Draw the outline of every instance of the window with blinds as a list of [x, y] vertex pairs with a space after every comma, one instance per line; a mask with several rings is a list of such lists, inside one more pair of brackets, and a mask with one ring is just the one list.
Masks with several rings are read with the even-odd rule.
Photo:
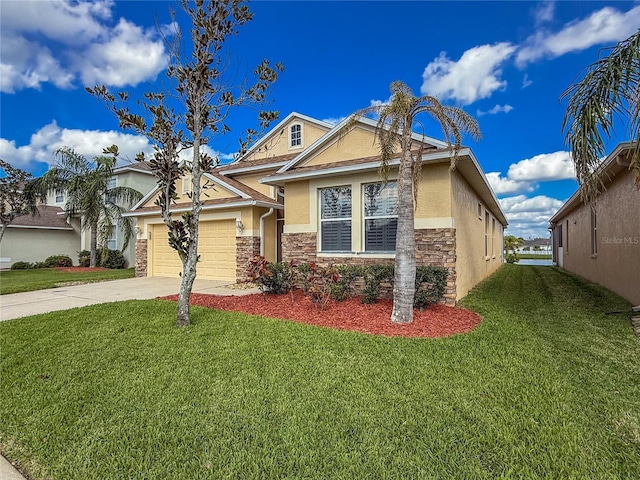
[[351, 187], [340, 187], [326, 188], [320, 190], [320, 219], [321, 241], [320, 250], [324, 252], [336, 251], [337, 252], [346, 252], [351, 251], [351, 238], [352, 210]]
[[397, 222], [397, 205], [398, 201], [397, 186], [397, 182], [388, 182], [386, 183], [372, 183], [363, 185], [363, 214], [365, 238], [365, 251], [370, 252], [391, 252], [395, 251], [396, 244]]

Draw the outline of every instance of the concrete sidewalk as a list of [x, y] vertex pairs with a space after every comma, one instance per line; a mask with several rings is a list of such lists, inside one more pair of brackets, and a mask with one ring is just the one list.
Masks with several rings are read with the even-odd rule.
[[[135, 299], [151, 299], [162, 296], [178, 294], [181, 278], [151, 277], [140, 277], [55, 288], [0, 296], [0, 321], [23, 317], [36, 314], [62, 310], [96, 304]], [[192, 292], [199, 293], [222, 295], [244, 295], [258, 292], [258, 289], [236, 289], [228, 288], [229, 282], [196, 279]]]
[[0, 456], [0, 480], [24, 480], [24, 478], [19, 471], [15, 469], [11, 463], [2, 456]]

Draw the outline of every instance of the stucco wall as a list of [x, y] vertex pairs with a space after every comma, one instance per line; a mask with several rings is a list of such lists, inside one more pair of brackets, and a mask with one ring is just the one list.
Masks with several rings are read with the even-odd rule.
[[62, 230], [53, 230], [13, 227], [9, 226], [5, 232], [0, 248], [0, 257], [11, 260], [3, 261], [0, 267], [7, 268], [17, 261], [36, 262], [43, 261], [49, 256], [62, 254], [67, 255], [72, 259], [74, 265], [78, 265], [78, 251], [80, 251], [80, 236], [76, 231]]
[[374, 132], [360, 128], [356, 128], [347, 134], [344, 138], [335, 140], [323, 150], [319, 151], [315, 156], [308, 161], [304, 163], [305, 166], [318, 165], [367, 157], [380, 155], [380, 147], [376, 140]]
[[[452, 208], [456, 232], [456, 261], [457, 283], [457, 299], [463, 298], [470, 289], [502, 265], [502, 245], [503, 233], [502, 226], [484, 204], [468, 183], [457, 170], [452, 175]], [[485, 255], [485, 222], [487, 212], [489, 216], [487, 243], [487, 255]]]
[[[280, 130], [276, 131], [270, 136], [266, 138], [249, 158], [254, 160], [301, 152], [326, 133], [327, 130], [316, 125], [296, 118], [294, 118], [285, 124]], [[302, 124], [302, 145], [294, 148], [290, 148], [290, 127], [295, 124]]]
[[633, 176], [630, 171], [626, 170], [616, 176], [605, 192], [598, 197], [596, 206], [597, 246], [597, 254], [592, 255], [591, 211], [589, 206], [583, 204], [563, 217], [558, 223], [563, 225], [563, 268], [604, 286], [625, 298], [635, 305], [640, 305], [640, 191], [635, 184]]

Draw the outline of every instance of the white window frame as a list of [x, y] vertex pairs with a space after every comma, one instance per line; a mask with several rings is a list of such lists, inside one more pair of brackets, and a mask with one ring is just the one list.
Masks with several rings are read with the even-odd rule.
[[55, 198], [55, 203], [60, 204], [60, 203], [64, 203], [65, 199], [64, 198], [64, 190], [62, 189], [57, 188], [54, 192]]
[[[321, 188], [318, 189], [318, 216], [319, 222], [318, 247], [318, 251], [324, 253], [347, 253], [352, 251], [351, 245], [348, 245], [347, 249], [333, 250], [329, 250], [325, 249], [322, 243], [323, 233], [323, 226], [325, 223], [336, 222], [349, 222], [351, 231], [350, 238], [353, 239], [353, 185], [336, 185], [336, 186]], [[323, 196], [322, 192], [326, 190], [339, 189], [343, 189], [348, 188], [351, 194], [351, 214], [349, 217], [327, 218], [322, 218], [322, 208]]]
[[590, 225], [591, 227], [590, 231], [591, 243], [591, 256], [595, 258], [597, 255], [598, 251], [597, 238], [598, 240], [597, 231], [597, 214], [595, 209], [591, 209], [591, 221]]
[[[106, 245], [109, 250], [117, 250], [118, 238], [118, 229], [117, 225], [113, 225], [112, 230], [112, 235], [108, 238], [106, 240]], [[113, 248], [109, 243], [113, 242]]]
[[303, 147], [303, 125], [300, 123], [295, 123], [289, 127], [289, 135], [288, 139], [289, 149], [298, 149]]
[[182, 178], [182, 195], [186, 195], [192, 192], [192, 187], [193, 177], [191, 173], [186, 173]]
[[361, 184], [362, 200], [362, 244], [361, 248], [363, 252], [370, 253], [395, 253], [395, 247], [391, 250], [367, 250], [367, 233], [366, 224], [367, 220], [390, 219], [394, 218], [397, 220], [398, 216], [396, 204], [396, 213], [391, 215], [367, 215], [366, 209], [365, 188], [369, 185], [381, 184], [386, 187], [391, 184], [395, 185], [396, 189], [396, 203], [398, 199], [397, 188], [397, 181], [389, 181], [385, 186], [385, 182], [370, 182]]
[[[115, 188], [118, 186], [117, 177], [111, 177], [107, 182], [106, 189], [107, 187], [107, 190], [114, 188]], [[111, 202], [115, 202], [115, 198], [111, 198], [110, 200]]]

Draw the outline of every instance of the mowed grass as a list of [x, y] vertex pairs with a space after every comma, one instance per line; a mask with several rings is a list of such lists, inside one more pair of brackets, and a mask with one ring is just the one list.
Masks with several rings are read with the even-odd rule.
[[0, 295], [7, 294], [25, 292], [57, 287], [68, 282], [77, 282], [86, 283], [127, 278], [133, 278], [135, 273], [133, 268], [126, 269], [100, 270], [92, 272], [69, 272], [61, 271], [51, 268], [43, 269], [15, 270], [4, 271], [0, 271]]
[[485, 320], [472, 333], [441, 339], [386, 338], [228, 312], [193, 308], [193, 326], [182, 329], [174, 327], [175, 304], [161, 301], [135, 301], [88, 307], [0, 323], [0, 450], [38, 479], [399, 479], [517, 479], [521, 478], [640, 479], [640, 345], [625, 314], [605, 315], [610, 311], [630, 311], [630, 305], [608, 291], [554, 268], [507, 265], [473, 291], [463, 305], [481, 313]]

